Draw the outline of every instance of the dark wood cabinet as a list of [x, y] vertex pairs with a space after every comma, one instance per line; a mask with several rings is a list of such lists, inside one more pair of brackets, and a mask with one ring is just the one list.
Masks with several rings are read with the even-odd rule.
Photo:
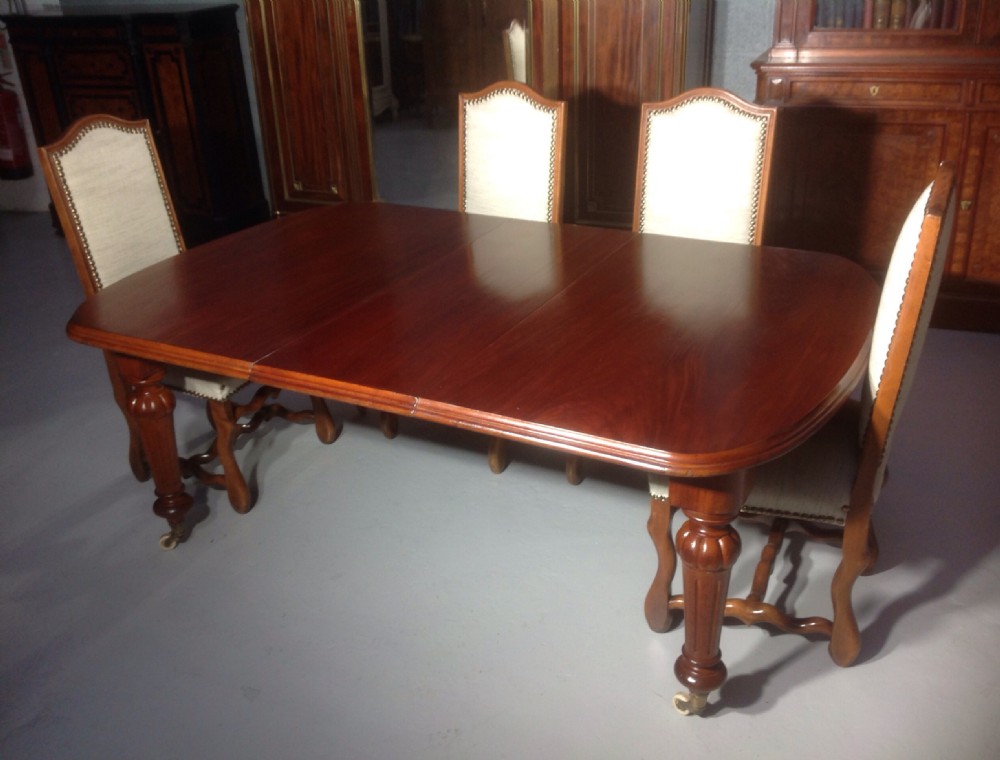
[[665, 99], [708, 82], [711, 30], [711, 4], [705, 0], [610, 2], [606, 0], [583, 0], [571, 4], [562, 0], [535, 0], [531, 4], [531, 40], [529, 79], [543, 94], [569, 102], [564, 220], [569, 222], [628, 227], [632, 220], [641, 103]]
[[25, 93], [35, 137], [40, 146], [56, 140], [79, 117], [94, 113], [106, 113], [128, 119], [149, 118], [186, 242], [191, 246], [264, 220], [270, 215], [262, 184], [235, 16], [237, 5], [189, 7], [90, 6], [64, 9], [60, 15], [14, 15], [1, 17], [8, 28]]
[[457, 120], [457, 99], [459, 93], [477, 91], [497, 81], [507, 78], [502, 36], [515, 18], [524, 26], [530, 13], [531, 0], [424, 0], [422, 6], [422, 24], [425, 84], [426, 88], [425, 103], [428, 119], [433, 125], [454, 125]]
[[[757, 101], [781, 106], [766, 237], [768, 243], [830, 251], [858, 260], [878, 276], [884, 273], [900, 227], [913, 200], [930, 180], [940, 160], [954, 160], [958, 169], [959, 204], [954, 240], [934, 319], [937, 325], [1000, 331], [1000, 3], [983, 0], [956, 0], [926, 3], [926, 14], [917, 15], [925, 3], [835, 2], [828, 0], [777, 0], [774, 46], [753, 64], [758, 73]], [[890, 14], [879, 19], [886, 5]], [[843, 15], [853, 6], [857, 13]]]
[[278, 0], [249, 0], [245, 3], [265, 157], [274, 211], [279, 214], [347, 200], [371, 200], [375, 192], [367, 89], [357, 3], [352, 0], [318, 0], [309, 3], [285, 2]]

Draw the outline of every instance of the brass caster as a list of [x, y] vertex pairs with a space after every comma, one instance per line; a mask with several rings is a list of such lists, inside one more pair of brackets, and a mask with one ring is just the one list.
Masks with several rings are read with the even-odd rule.
[[159, 544], [161, 549], [168, 551], [175, 549], [180, 542], [183, 535], [183, 526], [175, 526], [168, 532], [162, 535], [159, 539]]
[[681, 715], [695, 715], [701, 713], [707, 704], [707, 695], [702, 695], [680, 692], [673, 697], [673, 706]]

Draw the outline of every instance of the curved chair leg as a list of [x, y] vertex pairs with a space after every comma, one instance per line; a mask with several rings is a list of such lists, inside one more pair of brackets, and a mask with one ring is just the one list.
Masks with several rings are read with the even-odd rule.
[[565, 473], [568, 482], [573, 485], [579, 485], [583, 479], [581, 460], [579, 456], [571, 455], [567, 457], [565, 464]]
[[235, 459], [234, 446], [240, 432], [232, 401], [208, 401], [208, 408], [217, 436], [216, 444], [218, 459], [223, 471], [225, 485], [230, 502], [235, 511], [241, 514], [248, 512], [251, 506], [250, 492], [245, 479]]
[[506, 441], [501, 438], [495, 437], [491, 439], [488, 454], [489, 465], [492, 472], [496, 474], [502, 473], [508, 466], [510, 462]]
[[668, 499], [651, 497], [650, 502], [651, 510], [647, 528], [657, 553], [658, 565], [655, 577], [646, 596], [644, 609], [647, 623], [653, 631], [661, 633], [671, 630], [681, 618], [680, 614], [670, 609], [671, 587], [676, 569], [676, 558], [671, 527], [674, 510]]
[[875, 571], [879, 553], [879, 548], [877, 538], [873, 524], [870, 524], [868, 538], [868, 558], [867, 563], [861, 575], [867, 576], [873, 574]]
[[831, 592], [833, 607], [833, 626], [829, 649], [832, 658], [837, 665], [847, 667], [855, 661], [860, 651], [861, 644], [860, 633], [852, 602], [852, 591], [857, 578], [873, 564], [870, 553], [869, 542], [872, 535], [870, 521], [863, 515], [849, 515], [843, 538], [843, 556], [832, 581]]
[[315, 421], [314, 423], [317, 436], [322, 443], [329, 444], [335, 441], [338, 436], [338, 431], [334, 420], [324, 399], [317, 397], [311, 397], [311, 399]]

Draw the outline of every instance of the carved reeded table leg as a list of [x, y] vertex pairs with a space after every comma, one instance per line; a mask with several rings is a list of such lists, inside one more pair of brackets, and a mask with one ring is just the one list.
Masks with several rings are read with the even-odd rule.
[[740, 552], [740, 538], [730, 523], [737, 515], [744, 501], [747, 483], [746, 472], [740, 472], [727, 475], [695, 479], [670, 479], [670, 502], [683, 510], [687, 520], [677, 533], [676, 546], [683, 569], [685, 641], [681, 655], [675, 663], [675, 674], [688, 691], [674, 697], [674, 706], [684, 714], [698, 713], [704, 708], [709, 693], [721, 687], [726, 677], [726, 668], [722, 661], [719, 645], [731, 569]]
[[186, 516], [192, 504], [192, 498], [184, 489], [178, 456], [173, 421], [174, 397], [171, 391], [160, 383], [165, 373], [159, 366], [131, 357], [116, 355], [115, 362], [128, 390], [128, 412], [137, 423], [143, 447], [155, 485], [156, 498], [153, 509], [156, 515], [167, 520], [170, 530], [160, 538], [160, 547], [172, 550], [184, 536]]

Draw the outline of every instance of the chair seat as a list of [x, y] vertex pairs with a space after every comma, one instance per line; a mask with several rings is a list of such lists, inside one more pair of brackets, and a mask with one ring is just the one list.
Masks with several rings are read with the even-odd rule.
[[166, 366], [163, 383], [169, 387], [206, 400], [225, 401], [229, 399], [238, 391], [247, 384], [247, 381], [215, 374], [170, 366]]
[[841, 526], [845, 523], [846, 513], [858, 469], [860, 450], [858, 431], [860, 404], [851, 400], [816, 434], [800, 446], [784, 456], [758, 468], [747, 503], [741, 513], [788, 517]]
[[[757, 468], [749, 498], [740, 513], [745, 516], [762, 515], [805, 520], [843, 527], [858, 467], [860, 449], [858, 439], [860, 404], [850, 399], [824, 427], [804, 443], [789, 453]], [[657, 499], [668, 499], [669, 483], [665, 476], [651, 475], [649, 479], [650, 495]]]

